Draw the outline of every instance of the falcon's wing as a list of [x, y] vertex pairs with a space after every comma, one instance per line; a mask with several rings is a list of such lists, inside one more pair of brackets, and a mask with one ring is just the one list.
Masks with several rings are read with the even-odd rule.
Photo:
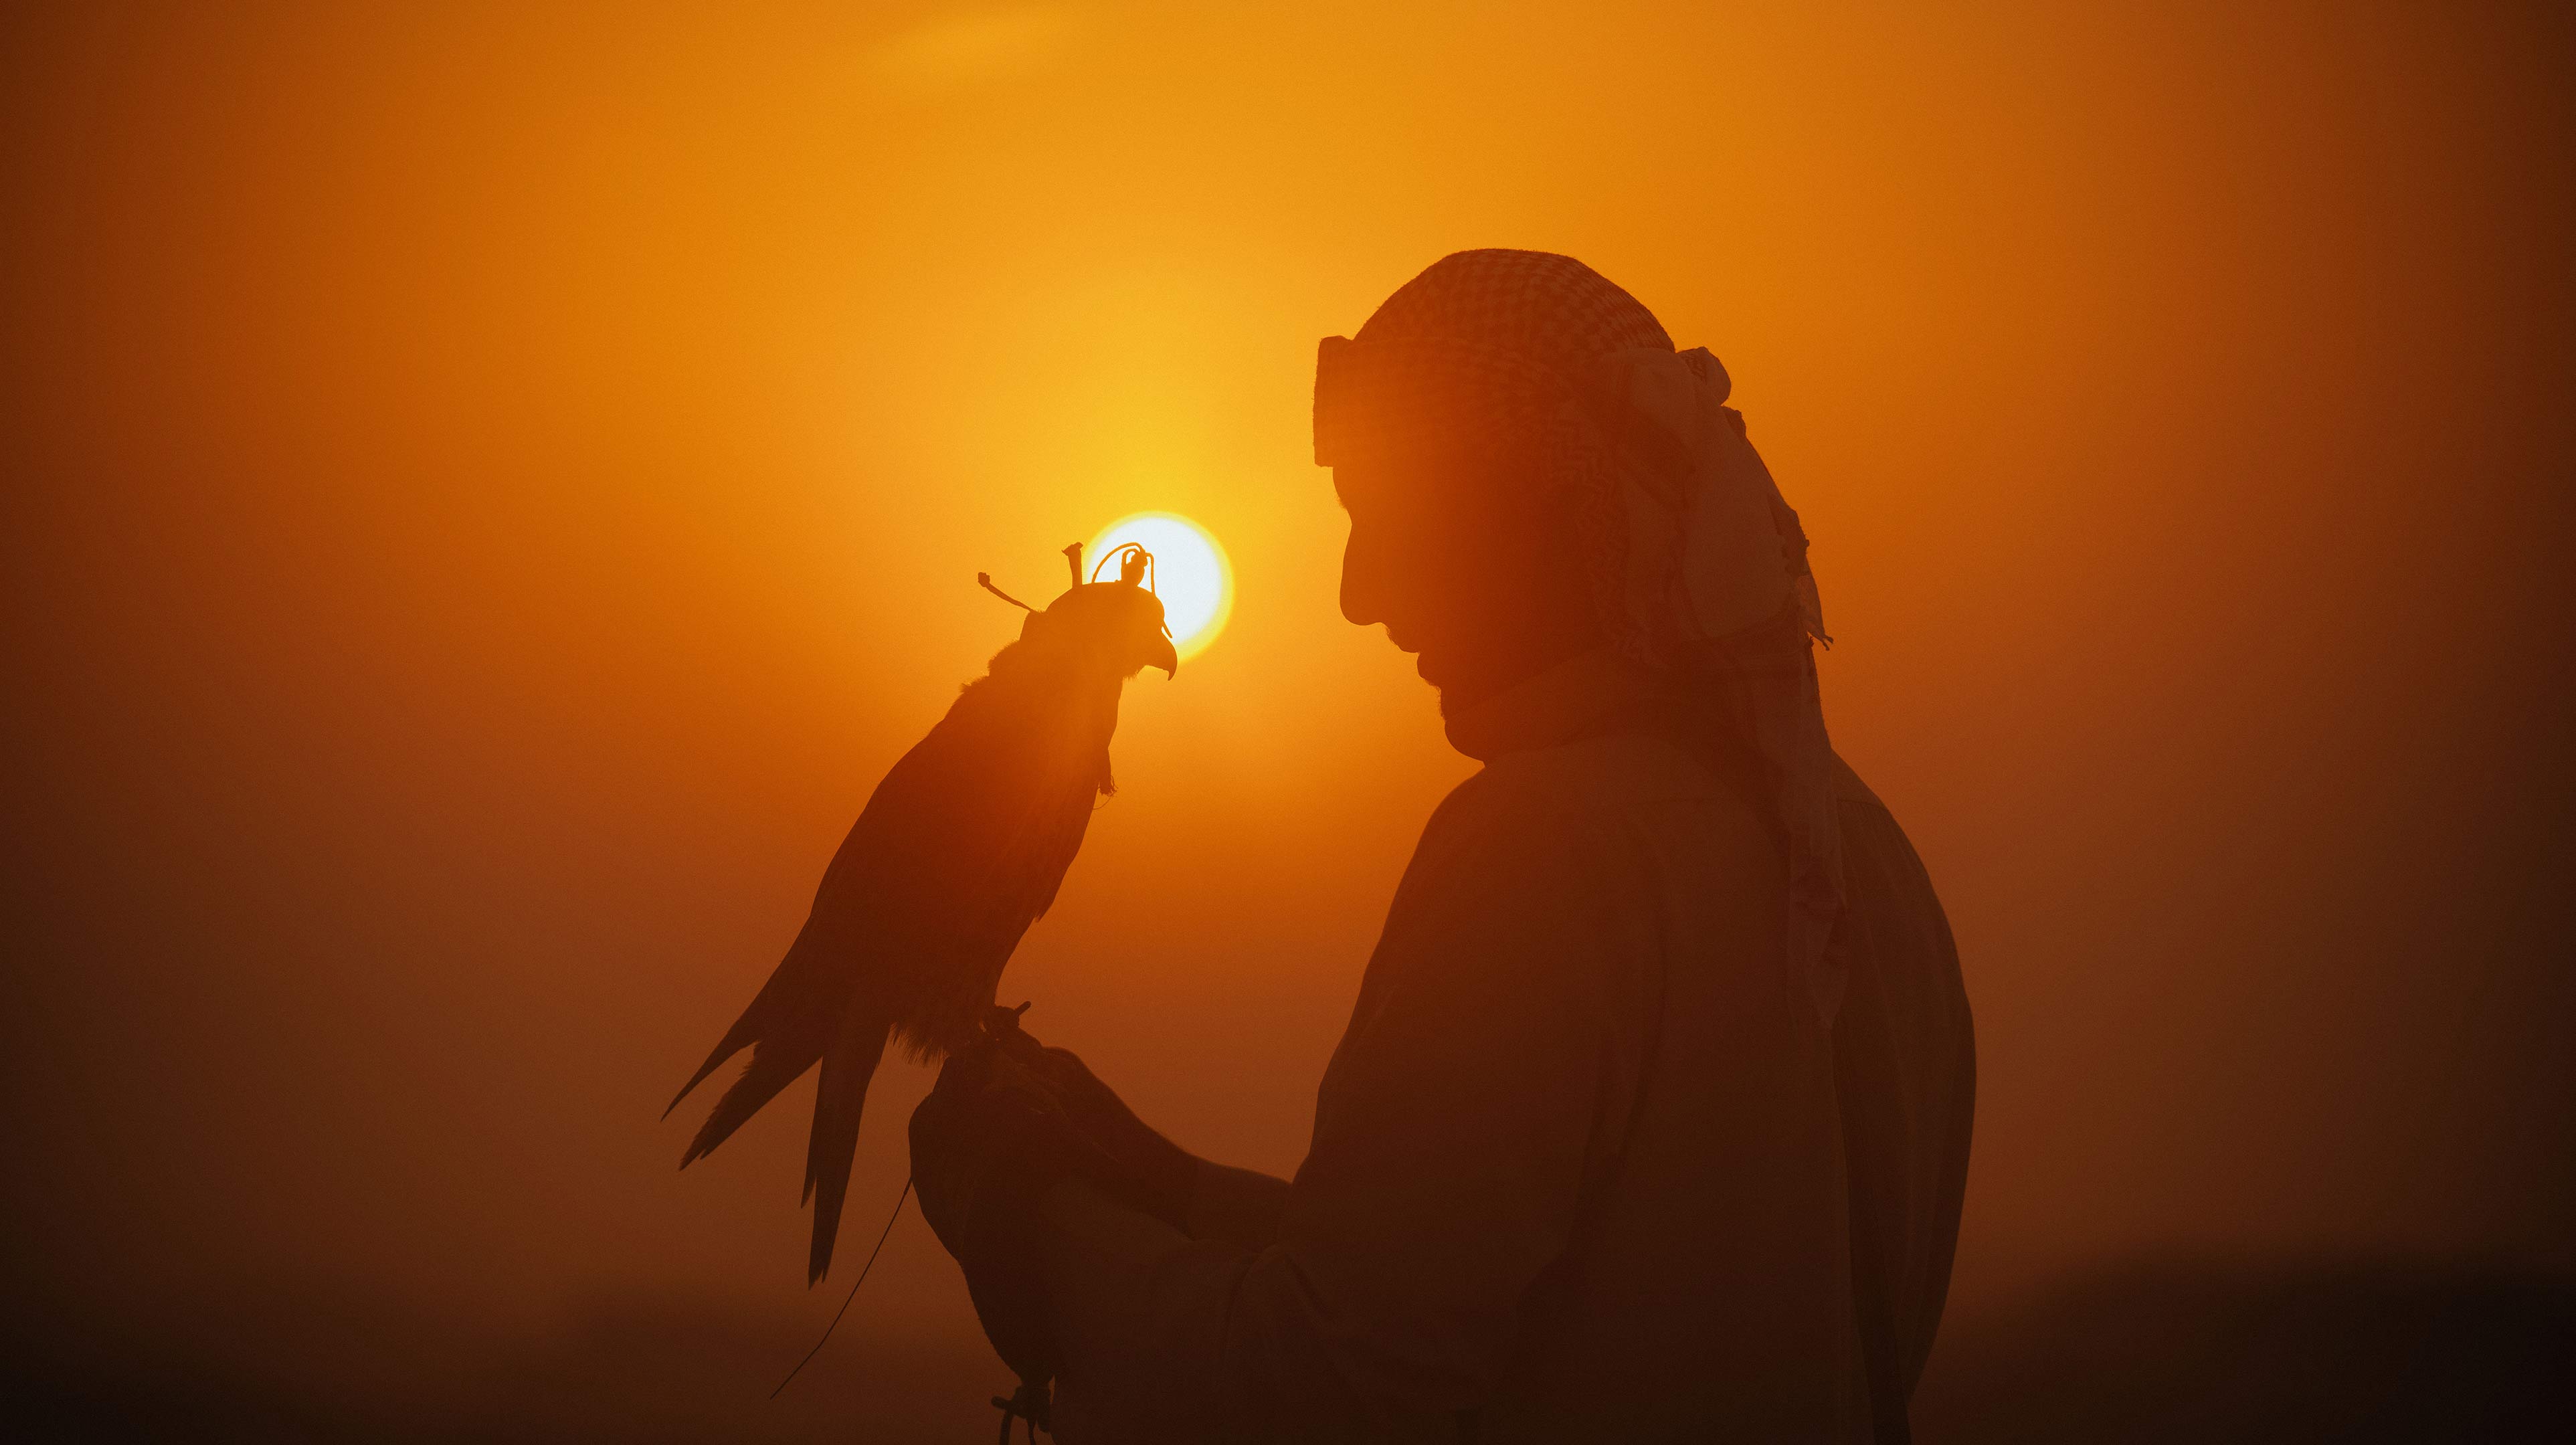
[[1098, 779], [1105, 776], [1105, 739], [1067, 710], [1073, 700], [1018, 697], [988, 680], [966, 691], [938, 726], [900, 760], [880, 784], [827, 869], [804, 927], [768, 981], [672, 1104], [746, 1046], [752, 1060], [711, 1112], [684, 1155], [683, 1167], [723, 1142], [784, 1087], [818, 1062], [823, 1066], [807, 1166], [806, 1190], [817, 1206], [812, 1277], [828, 1264], [865, 1094], [889, 1032], [900, 1029], [917, 1049], [939, 1048], [970, 1031], [1017, 939], [1050, 901], [1081, 840]]
[[998, 979], [1028, 928], [1049, 909], [1082, 843], [1107, 772], [1105, 736], [1065, 736], [1034, 760], [1036, 772], [1014, 796], [1027, 798], [1017, 817], [1004, 821], [992, 835], [996, 844], [975, 884], [961, 900], [960, 925], [924, 990], [919, 1014], [902, 1027], [906, 1043], [919, 1052], [931, 1053], [970, 1035], [994, 999]]

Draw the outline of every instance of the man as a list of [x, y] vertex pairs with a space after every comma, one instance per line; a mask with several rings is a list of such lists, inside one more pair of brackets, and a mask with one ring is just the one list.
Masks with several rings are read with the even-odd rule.
[[1888, 812], [1827, 746], [1809, 646], [1823, 625], [1802, 531], [1744, 436], [1724, 371], [1706, 351], [1679, 352], [1643, 305], [1569, 257], [1491, 249], [1448, 256], [1401, 289], [1352, 337], [1323, 343], [1315, 399], [1316, 448], [1351, 519], [1340, 604], [1353, 624], [1382, 624], [1440, 693], [1449, 741], [1486, 765], [1437, 809], [1398, 890], [1345, 1035], [1321, 1083], [1311, 1152], [1291, 1182], [1195, 1160], [1142, 1125], [1070, 1055], [1017, 1037], [953, 1060], [914, 1120], [914, 1170], [924, 1212], [960, 1260], [995, 1345], [1031, 1381], [1056, 1378], [1053, 1428], [1063, 1440], [1905, 1440], [1907, 1402], [1938, 1324], [1958, 1225], [1974, 1086], [1970, 1017], [1948, 928], [1921, 864]]

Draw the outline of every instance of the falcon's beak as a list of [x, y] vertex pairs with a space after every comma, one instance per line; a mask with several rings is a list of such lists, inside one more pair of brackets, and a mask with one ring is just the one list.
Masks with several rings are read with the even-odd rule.
[[1177, 675], [1177, 655], [1174, 643], [1167, 637], [1158, 636], [1155, 640], [1155, 650], [1150, 653], [1145, 665], [1158, 667], [1165, 671], [1168, 679]]

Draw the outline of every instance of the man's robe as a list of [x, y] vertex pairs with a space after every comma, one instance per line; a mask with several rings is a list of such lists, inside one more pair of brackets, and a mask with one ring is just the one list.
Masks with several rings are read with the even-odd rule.
[[1226, 1440], [1904, 1439], [1904, 1407], [1938, 1324], [1958, 1227], [1974, 1087], [1971, 1024], [1951, 936], [1922, 865], [1883, 805], [1839, 763], [1850, 983], [1830, 1028], [1790, 959], [1785, 864], [1748, 778], [1657, 711], [1638, 677], [1596, 653], [1560, 666], [1452, 719], [1452, 741], [1487, 764], [1437, 809], [1401, 882], [1346, 1033], [1321, 1083], [1311, 1151], [1293, 1181], [1203, 1165], [1185, 1233], [1070, 1182], [1048, 1196], [1044, 1270], [1062, 1361], [1055, 1418], [1063, 1441]]

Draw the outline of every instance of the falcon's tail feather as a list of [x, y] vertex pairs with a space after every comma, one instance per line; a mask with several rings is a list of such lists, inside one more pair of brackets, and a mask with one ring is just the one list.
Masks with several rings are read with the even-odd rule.
[[809, 1267], [809, 1286], [824, 1277], [829, 1267], [846, 1192], [865, 1098], [889, 1034], [889, 1020], [882, 1014], [854, 1009], [833, 1045], [823, 1056], [811, 1132], [804, 1190], [815, 1209]]
[[717, 1103], [684, 1154], [680, 1167], [684, 1169], [691, 1163], [714, 1150], [773, 1097], [812, 1066], [820, 1054], [801, 1050], [793, 1051], [775, 1042], [763, 1041], [740, 1076]]
[[669, 1103], [661, 1117], [665, 1120], [692, 1091], [728, 1059], [757, 1040], [746, 1030], [747, 1018], [735, 1026], [716, 1047], [701, 1066], [688, 1080]]

